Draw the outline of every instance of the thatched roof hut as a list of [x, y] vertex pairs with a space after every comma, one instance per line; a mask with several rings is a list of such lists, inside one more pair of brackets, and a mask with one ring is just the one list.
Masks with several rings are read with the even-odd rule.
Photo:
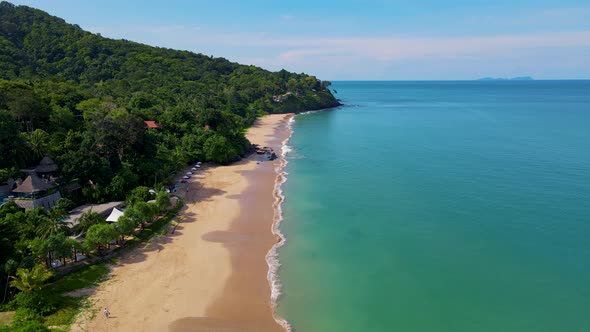
[[32, 194], [47, 190], [53, 187], [52, 185], [39, 177], [36, 172], [32, 172], [26, 178], [18, 187], [12, 191], [18, 193], [23, 193]]
[[40, 162], [38, 166], [35, 168], [35, 172], [40, 173], [52, 173], [57, 171], [58, 167], [56, 163], [50, 158], [46, 156], [40, 161]]

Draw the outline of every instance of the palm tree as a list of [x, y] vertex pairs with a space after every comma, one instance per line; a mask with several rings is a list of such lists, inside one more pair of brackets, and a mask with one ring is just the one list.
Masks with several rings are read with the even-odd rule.
[[11, 286], [16, 288], [20, 290], [25, 293], [32, 293], [33, 291], [40, 290], [46, 286], [45, 282], [53, 276], [53, 272], [41, 265], [36, 265], [30, 270], [22, 268], [17, 268], [16, 275], [10, 283]]
[[48, 216], [43, 216], [40, 224], [37, 229], [37, 234], [43, 239], [45, 239], [52, 235], [60, 233], [68, 233], [69, 231], [68, 223], [59, 221], [57, 218], [47, 217]]
[[6, 302], [6, 296], [9, 284], [9, 280], [11, 276], [12, 273], [16, 270], [18, 266], [18, 262], [13, 259], [9, 259], [4, 265], [4, 270], [7, 275], [6, 286], [4, 291], [4, 295], [2, 303]]
[[79, 217], [79, 222], [83, 230], [83, 232], [86, 232], [92, 225], [101, 224], [106, 222], [105, 218], [101, 215], [91, 210], [81, 215], [80, 219]]
[[49, 140], [49, 134], [41, 129], [36, 129], [30, 134], [28, 138], [28, 142], [35, 158], [39, 159], [43, 157], [47, 149], [47, 145]]
[[71, 257], [75, 263], [76, 262], [78, 261], [77, 255], [79, 252], [83, 252], [83, 248], [82, 243], [81, 243], [74, 239], [70, 238], [66, 239], [66, 245], [70, 248], [71, 252]]

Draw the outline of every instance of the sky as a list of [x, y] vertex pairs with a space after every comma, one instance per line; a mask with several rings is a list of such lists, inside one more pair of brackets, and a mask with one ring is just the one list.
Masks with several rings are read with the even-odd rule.
[[363, 0], [323, 0], [319, 1], [257, 0], [208, 1], [170, 0], [163, 1], [109, 0], [92, 1], [70, 0], [15, 0], [9, 2], [38, 8], [89, 31], [109, 38], [126, 39], [150, 45], [190, 51], [224, 58], [244, 64], [252, 64], [273, 71], [284, 69], [294, 72], [312, 74], [323, 80], [458, 80], [497, 77], [531, 76], [537, 79], [590, 79], [590, 1], [559, 0]]

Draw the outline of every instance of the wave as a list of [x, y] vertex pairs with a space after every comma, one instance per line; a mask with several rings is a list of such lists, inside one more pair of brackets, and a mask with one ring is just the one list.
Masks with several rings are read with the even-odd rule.
[[292, 124], [295, 122], [294, 117], [290, 117], [286, 124], [289, 135], [282, 143], [281, 150], [281, 156], [279, 164], [275, 169], [277, 175], [273, 192], [274, 200], [273, 204], [274, 216], [272, 227], [272, 233], [279, 238], [278, 240], [269, 251], [266, 256], [266, 261], [269, 267], [267, 278], [269, 282], [271, 290], [271, 304], [274, 320], [289, 332], [294, 330], [287, 320], [279, 316], [277, 312], [278, 300], [281, 294], [282, 285], [279, 279], [278, 273], [281, 265], [279, 261], [278, 253], [278, 249], [286, 244], [286, 238], [280, 230], [280, 225], [283, 219], [282, 208], [282, 204], [285, 199], [282, 189], [282, 185], [286, 182], [288, 173], [284, 170], [288, 163], [286, 159], [287, 154], [293, 150], [287, 144], [293, 132]]
[[305, 111], [297, 114], [300, 115], [304, 115], [311, 114], [323, 111], [321, 110], [314, 110], [310, 111]]

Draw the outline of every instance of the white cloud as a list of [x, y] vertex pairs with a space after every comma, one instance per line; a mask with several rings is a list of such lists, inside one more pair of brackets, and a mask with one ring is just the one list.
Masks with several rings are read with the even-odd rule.
[[220, 32], [194, 26], [175, 26], [151, 26], [147, 27], [135, 26], [115, 31], [99, 30], [104, 35], [133, 40], [153, 45], [188, 50], [225, 57], [234, 61], [253, 64], [273, 70], [284, 68], [299, 72], [312, 72], [327, 76], [346, 70], [350, 71], [352, 66], [359, 67], [374, 68], [376, 75], [386, 67], [410, 61], [418, 61], [438, 63], [453, 61], [464, 61], [472, 65], [478, 61], [483, 65], [491, 59], [518, 59], [522, 63], [524, 56], [531, 60], [550, 51], [556, 63], [560, 63], [559, 58], [575, 54], [577, 61], [583, 64], [582, 71], [590, 74], [590, 30], [579, 31], [483, 36], [428, 37], [418, 36], [322, 37], [300, 37], [284, 36], [266, 32], [250, 33], [246, 32], [236, 33]]
[[[518, 49], [541, 48], [561, 48], [590, 46], [590, 31], [520, 35], [472, 37], [440, 37], [436, 38], [420, 37], [391, 37], [369, 38], [333, 38], [299, 39], [283, 39], [263, 40], [256, 38], [250, 39], [248, 43], [254, 46], [270, 46], [291, 48], [280, 55], [285, 60], [295, 60], [320, 54], [333, 54], [340, 53], [348, 55], [353, 54], [359, 57], [382, 61], [394, 61], [402, 59], [432, 57], [471, 57], [493, 53], [503, 53]], [[230, 39], [225, 41], [231, 43]], [[243, 38], [240, 43], [244, 42]]]

